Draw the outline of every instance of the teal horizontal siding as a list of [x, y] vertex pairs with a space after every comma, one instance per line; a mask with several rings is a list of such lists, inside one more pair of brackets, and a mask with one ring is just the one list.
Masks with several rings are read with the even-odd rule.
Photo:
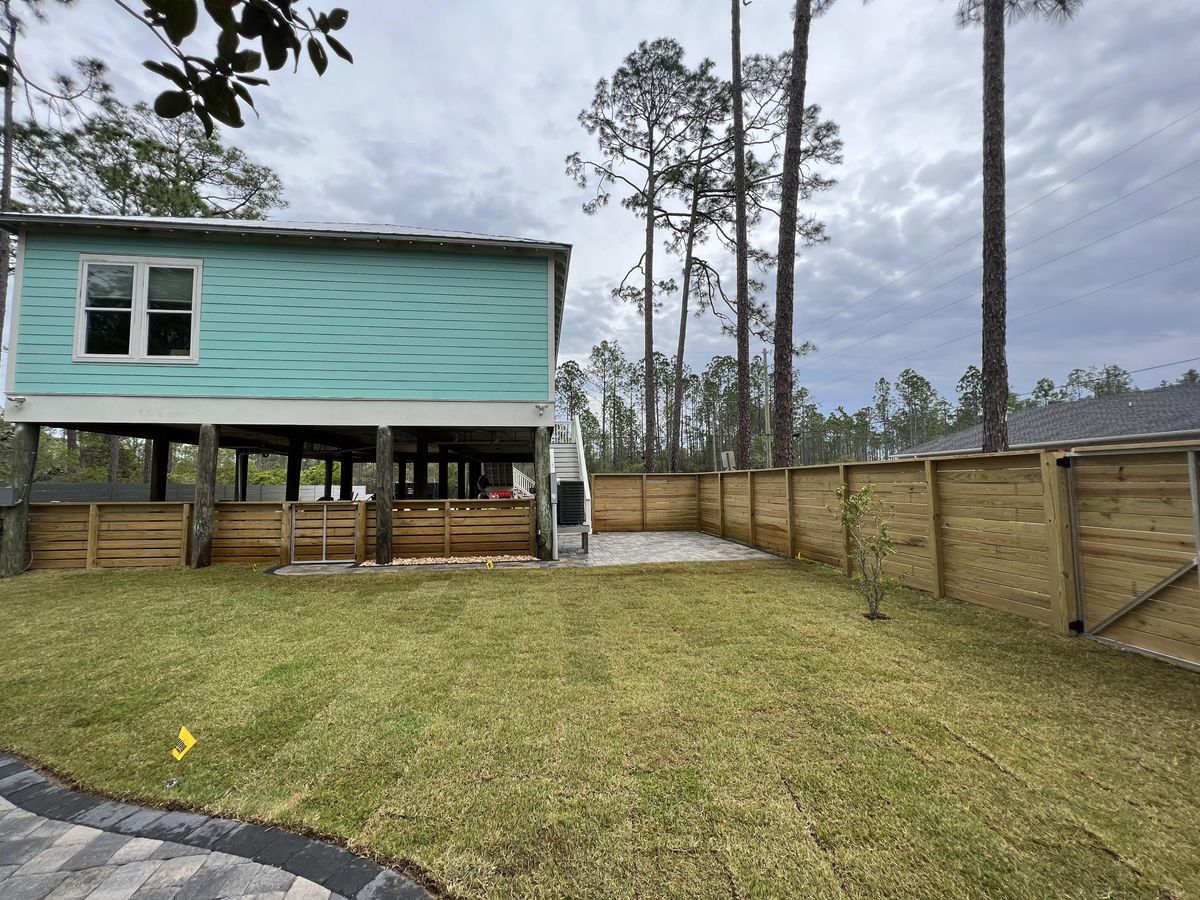
[[[546, 258], [340, 245], [293, 245], [148, 237], [114, 237], [31, 234], [25, 247], [14, 389], [26, 393], [259, 398], [469, 400], [545, 400], [549, 397], [547, 264]], [[80, 254], [179, 257], [204, 262], [198, 364], [145, 364], [72, 361]]]

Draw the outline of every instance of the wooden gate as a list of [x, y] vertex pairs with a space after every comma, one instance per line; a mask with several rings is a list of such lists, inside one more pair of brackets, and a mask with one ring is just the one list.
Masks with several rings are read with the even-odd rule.
[[314, 563], [325, 562], [352, 563], [356, 561], [356, 524], [358, 504], [350, 501], [328, 501], [324, 502], [296, 502], [291, 504], [291, 561], [297, 563]]
[[1085, 635], [1195, 666], [1200, 666], [1200, 573], [1197, 554], [1200, 547], [1200, 472], [1197, 468], [1198, 445], [1178, 445], [1153, 449], [1080, 451], [1069, 456], [1069, 476], [1081, 621]]

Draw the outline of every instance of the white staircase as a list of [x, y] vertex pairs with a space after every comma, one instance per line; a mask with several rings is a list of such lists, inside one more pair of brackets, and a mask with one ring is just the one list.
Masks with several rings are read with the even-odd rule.
[[558, 477], [560, 484], [565, 481], [582, 481], [582, 474], [576, 444], [551, 444], [551, 454], [553, 462], [553, 470]]
[[[515, 466], [507, 463], [493, 463], [489, 462], [483, 464], [483, 471], [490, 484], [490, 490], [497, 491], [511, 491], [513, 497], [517, 499], [528, 499], [534, 496], [534, 480]], [[476, 489], [472, 485], [472, 493]]]
[[550, 471], [556, 486], [554, 494], [554, 557], [558, 559], [558, 534], [581, 534], [585, 552], [591, 530], [591, 504], [590, 489], [580, 423], [577, 415], [571, 422], [555, 422], [550, 449]]

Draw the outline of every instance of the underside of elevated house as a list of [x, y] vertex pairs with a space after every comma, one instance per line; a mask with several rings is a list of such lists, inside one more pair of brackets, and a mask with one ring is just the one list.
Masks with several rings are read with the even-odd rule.
[[[224, 540], [215, 480], [218, 450], [234, 451], [236, 475], [230, 503], [246, 503], [250, 457], [277, 454], [288, 459], [277, 554], [266, 551], [262, 534], [252, 537], [263, 558], [290, 558], [289, 537], [315, 514], [297, 505], [304, 462], [324, 461], [323, 502], [358, 505], [317, 509], [327, 539], [332, 514], [341, 538], [353, 519], [355, 557], [391, 558], [436, 549], [487, 550], [486, 525], [495, 522], [501, 550], [521, 545], [543, 559], [556, 554], [557, 530], [589, 532], [586, 473], [573, 423], [554, 423], [554, 383], [570, 252], [569, 244], [381, 226], [5, 214], [0, 225], [18, 236], [12, 340], [6, 376], [5, 417], [17, 427], [17, 456], [1, 548], [7, 574], [30, 565], [32, 534], [68, 534], [63, 511], [44, 511], [44, 528], [31, 498], [40, 429], [64, 428], [144, 439], [150, 448], [149, 502], [166, 502], [171, 444], [196, 444], [198, 478], [188, 506], [187, 546], [178, 555], [198, 567], [220, 558]], [[43, 560], [135, 559], [114, 546], [95, 559], [100, 536], [86, 534], [83, 547], [43, 548]], [[372, 463], [376, 475], [364, 496], [354, 497], [354, 465]], [[87, 503], [91, 530], [107, 514]], [[427, 519], [436, 512], [444, 534], [438, 542]], [[174, 545], [146, 559], [171, 561]], [[155, 521], [179, 524], [161, 509]]]

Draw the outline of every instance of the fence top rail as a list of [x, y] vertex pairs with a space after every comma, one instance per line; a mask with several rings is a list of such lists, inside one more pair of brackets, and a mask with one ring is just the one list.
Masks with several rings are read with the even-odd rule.
[[[456, 508], [518, 508], [530, 506], [535, 502], [534, 498], [499, 498], [497, 499], [455, 499], [433, 500], [416, 500], [406, 499], [393, 501], [393, 508], [425, 509]], [[374, 501], [362, 501], [370, 503]]]
[[30, 503], [30, 507], [89, 507], [93, 506], [106, 507], [128, 507], [133, 506], [150, 508], [177, 507], [187, 505], [194, 505], [193, 501], [137, 501], [101, 500], [99, 501], [35, 501]]
[[[393, 502], [393, 508], [425, 509], [458, 508], [520, 508], [530, 506], [535, 502], [533, 498], [505, 498], [490, 500], [461, 500], [457, 499], [413, 501], [409, 500], [398, 500]], [[101, 500], [97, 501], [35, 501], [30, 504], [31, 508], [42, 508], [137, 507], [151, 509], [159, 509], [194, 505], [194, 501], [135, 501]], [[261, 501], [215, 501], [217, 507], [253, 506], [279, 509], [286, 506], [319, 508], [326, 507], [342, 507], [351, 508], [363, 503], [373, 505], [373, 501], [276, 501], [265, 500]]]
[[[214, 503], [218, 506], [266, 506], [279, 507], [283, 504], [290, 503], [310, 502], [315, 503], [320, 501], [294, 501], [272, 500], [221, 500]], [[342, 502], [355, 502], [353, 501], [339, 501]]]
[[1074, 456], [1122, 454], [1127, 453], [1176, 453], [1189, 450], [1200, 450], [1200, 440], [1181, 440], [1148, 444], [1129, 444], [1089, 445], [1069, 448], [1062, 451], [1067, 455]]
[[[785, 467], [772, 467], [749, 469], [711, 470], [699, 472], [680, 472], [676, 473], [662, 472], [622, 472], [592, 473], [592, 477], [685, 477], [692, 478], [705, 475], [744, 475], [749, 472], [758, 473], [800, 471], [823, 469], [837, 469], [841, 467], [880, 466], [922, 463], [926, 460], [941, 461], [957, 461], [974, 459], [985, 460], [1035, 456], [1044, 451], [1031, 449], [991, 453], [971, 453], [921, 456], [894, 457], [890, 459], [837, 462]], [[1154, 450], [1163, 446], [1156, 444], [1144, 445], [1129, 445], [1123, 449], [1131, 450]], [[1063, 452], [1048, 447], [1046, 452]], [[1181, 447], [1167, 448], [1163, 449], [1181, 449]]]

